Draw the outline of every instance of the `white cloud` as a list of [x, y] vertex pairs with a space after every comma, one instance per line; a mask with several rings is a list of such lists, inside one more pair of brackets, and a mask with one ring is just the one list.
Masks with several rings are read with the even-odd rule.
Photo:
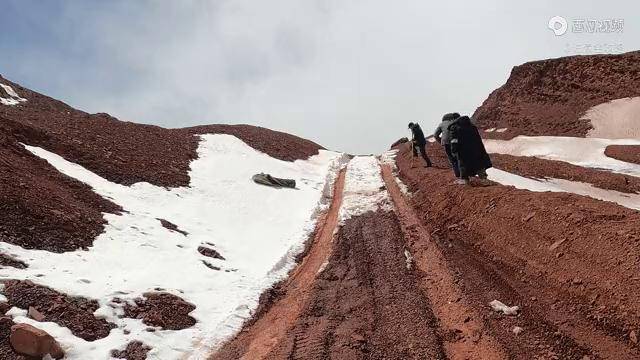
[[396, 139], [406, 135], [406, 122], [419, 121], [427, 131], [434, 126], [444, 112], [472, 113], [491, 92], [506, 80], [512, 66], [526, 61], [566, 55], [566, 42], [622, 42], [628, 51], [639, 45], [640, 37], [629, 17], [624, 33], [610, 36], [555, 36], [547, 27], [550, 16], [611, 18], [633, 13], [637, 5], [631, 2], [620, 5], [590, 1], [591, 6], [576, 0], [559, 3], [548, 0], [525, 6], [507, 0], [430, 2], [419, 0], [390, 2], [379, 0], [276, 0], [272, 1], [220, 0], [167, 2], [151, 1], [135, 2], [125, 1], [94, 4], [66, 3], [64, 16], [52, 25], [65, 47], [60, 53], [31, 52], [24, 56], [21, 73], [32, 74], [31, 81], [73, 105], [92, 112], [105, 111], [124, 119], [176, 127], [207, 123], [251, 123], [291, 132], [315, 140], [328, 147], [357, 153], [380, 152]]

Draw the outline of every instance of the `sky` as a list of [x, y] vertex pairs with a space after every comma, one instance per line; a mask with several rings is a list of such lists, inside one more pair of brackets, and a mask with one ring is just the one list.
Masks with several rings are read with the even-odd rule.
[[[315, 141], [328, 148], [357, 154], [380, 153], [401, 136], [408, 136], [407, 122], [419, 122], [427, 134], [438, 124], [443, 114], [454, 111], [471, 115], [493, 90], [505, 83], [513, 66], [529, 61], [579, 54], [624, 52], [640, 49], [640, 4], [634, 1], [550, 0], [528, 1], [498, 0], [440, 1], [410, 0], [385, 1], [377, 0], [238, 0], [182, 1], [0, 0], [0, 74], [14, 82], [58, 99], [86, 112], [107, 112], [122, 120], [176, 127], [215, 123], [247, 123], [289, 132]], [[564, 35], [556, 35], [548, 23], [555, 16], [563, 16], [568, 25]], [[615, 31], [610, 27], [590, 27], [593, 19], [603, 24], [623, 24]]]

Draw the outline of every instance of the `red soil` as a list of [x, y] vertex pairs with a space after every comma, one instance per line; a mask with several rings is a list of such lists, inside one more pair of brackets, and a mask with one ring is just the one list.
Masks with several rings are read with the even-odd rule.
[[[105, 222], [101, 212], [116, 213], [120, 211], [120, 207], [95, 194], [89, 186], [63, 175], [45, 161], [34, 156], [8, 135], [0, 133], [0, 240], [30, 249], [41, 249], [56, 252], [69, 251], [90, 246], [97, 235], [101, 233]], [[3, 124], [0, 119], [0, 131]]]
[[5, 360], [30, 360], [25, 357], [15, 352], [12, 347], [10, 343], [10, 338], [11, 328], [15, 323], [8, 317], [0, 317], [0, 359]]
[[396, 182], [390, 165], [382, 165], [382, 175], [388, 190], [393, 200], [408, 249], [419, 277], [418, 285], [429, 299], [434, 313], [439, 321], [440, 331], [446, 335], [443, 340], [448, 359], [469, 359], [473, 358], [490, 359], [502, 359], [507, 357], [505, 351], [494, 338], [499, 335], [484, 326], [483, 319], [487, 313], [485, 308], [474, 309], [471, 305], [474, 299], [468, 299], [459, 285], [456, 275], [448, 265], [444, 255], [430, 236], [428, 231], [421, 225], [418, 216], [405, 199], [399, 187]]
[[617, 55], [603, 55], [575, 56], [531, 62], [514, 67], [507, 82], [491, 94], [476, 111], [472, 117], [481, 128], [509, 128], [505, 133], [484, 133], [485, 136], [495, 138], [511, 138], [518, 135], [585, 136], [591, 126], [589, 120], [579, 120], [588, 109], [596, 105], [620, 98], [640, 96], [640, 51]]
[[542, 159], [534, 157], [524, 157], [496, 154], [491, 154], [493, 165], [497, 168], [526, 177], [541, 178], [557, 178], [580, 182], [590, 183], [599, 188], [613, 190], [626, 193], [636, 193], [640, 192], [640, 178], [599, 170], [573, 165], [565, 162]]
[[315, 232], [305, 251], [304, 257], [300, 258], [299, 264], [293, 271], [288, 279], [278, 284], [261, 295], [259, 306], [252, 320], [247, 323], [241, 333], [212, 356], [213, 359], [261, 359], [266, 357], [278, 343], [282, 342], [296, 322], [297, 318], [311, 295], [315, 278], [332, 251], [332, 243], [334, 230], [337, 225], [339, 212], [342, 201], [345, 176], [344, 168], [339, 174], [334, 185], [333, 198], [329, 210], [318, 219]]
[[30, 145], [39, 146], [62, 156], [68, 160], [77, 163], [114, 182], [127, 185], [143, 181], [165, 187], [187, 186], [189, 182], [188, 172], [190, 162], [197, 157], [198, 139], [195, 134], [216, 133], [234, 135], [258, 150], [285, 161], [304, 159], [319, 152], [320, 146], [312, 142], [289, 134], [247, 125], [210, 125], [179, 129], [167, 129], [156, 126], [121, 121], [106, 114], [89, 114], [76, 110], [61, 102], [27, 89], [0, 77], [1, 83], [11, 85], [14, 90], [28, 101], [17, 106], [0, 106], [0, 122], [7, 124], [15, 138]]
[[61, 326], [66, 327], [76, 336], [88, 341], [92, 341], [106, 337], [115, 325], [110, 323], [103, 319], [96, 318], [93, 314], [99, 306], [97, 301], [79, 297], [70, 297], [47, 287], [35, 284], [29, 281], [8, 280], [4, 282], [5, 287], [2, 293], [7, 297], [9, 305], [25, 309], [33, 307], [44, 316], [44, 321], [57, 323]]
[[417, 286], [415, 275], [406, 268], [406, 260], [403, 253], [404, 243], [397, 219], [393, 213], [380, 211], [375, 213], [371, 212], [347, 220], [335, 236], [333, 252], [325, 268], [314, 281], [312, 294], [293, 327], [266, 358], [275, 359], [444, 359], [445, 355], [436, 328], [436, 321], [430, 310], [430, 306]]
[[120, 359], [135, 360], [147, 360], [147, 354], [151, 349], [150, 347], [138, 341], [133, 341], [128, 344], [124, 350], [112, 350], [111, 355], [112, 357]]
[[106, 114], [89, 114], [76, 110], [61, 102], [22, 87], [1, 77], [0, 82], [9, 85], [28, 101], [15, 106], [0, 105], [0, 240], [31, 249], [42, 249], [55, 252], [70, 251], [90, 246], [94, 238], [104, 230], [103, 212], [118, 213], [120, 207], [98, 196], [86, 185], [62, 175], [45, 161], [25, 150], [19, 143], [42, 147], [84, 167], [111, 181], [126, 185], [144, 181], [164, 187], [188, 186], [189, 182], [189, 163], [197, 157], [198, 134], [211, 133], [232, 134], [257, 149], [277, 158], [288, 161], [307, 158], [319, 152], [320, 146], [310, 141], [288, 134], [248, 125], [213, 125], [179, 129], [171, 129], [120, 121]]
[[[449, 264], [457, 273], [467, 298], [476, 300], [475, 308], [481, 309], [494, 299], [521, 306], [522, 314], [516, 318], [492, 314], [483, 318], [485, 327], [493, 330], [495, 337], [513, 358], [553, 358], [580, 359], [584, 356], [623, 359], [637, 359], [640, 351], [632, 336], [640, 327], [640, 305], [634, 295], [640, 291], [640, 278], [635, 270], [640, 262], [640, 228], [640, 213], [614, 204], [572, 194], [536, 193], [499, 185], [466, 187], [452, 184], [454, 179], [441, 148], [432, 145], [429, 150], [437, 168], [411, 168], [411, 153], [403, 146], [397, 158], [401, 178], [413, 193], [412, 204], [420, 215], [422, 225], [435, 239]], [[510, 332], [514, 325], [523, 327], [526, 335], [516, 337]]]
[[8, 266], [20, 269], [24, 269], [28, 267], [28, 265], [27, 264], [8, 255], [3, 253], [0, 253], [0, 266]]
[[605, 150], [605, 155], [612, 158], [627, 162], [636, 164], [640, 164], [640, 145], [610, 145]]
[[198, 248], [198, 252], [203, 255], [209, 257], [221, 260], [225, 260], [225, 258], [217, 251], [216, 250], [209, 247], [199, 246]]
[[163, 227], [169, 230], [177, 232], [182, 234], [183, 235], [187, 236], [188, 234], [187, 232], [182, 230], [178, 228], [178, 226], [164, 219], [158, 219]]
[[188, 314], [196, 308], [193, 304], [187, 302], [175, 295], [167, 293], [157, 292], [159, 293], [145, 293], [143, 298], [135, 299], [135, 305], [127, 304], [124, 307], [125, 317], [141, 319], [146, 324], [150, 326], [159, 327], [164, 330], [179, 330], [188, 328], [196, 324], [196, 320]]

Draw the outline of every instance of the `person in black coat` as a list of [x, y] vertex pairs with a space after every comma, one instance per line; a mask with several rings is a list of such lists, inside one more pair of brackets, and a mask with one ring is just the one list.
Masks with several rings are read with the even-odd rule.
[[449, 129], [451, 133], [451, 146], [452, 152], [457, 157], [461, 181], [461, 183], [469, 183], [469, 178], [473, 176], [477, 176], [484, 179], [487, 178], [486, 169], [491, 168], [492, 164], [489, 156], [485, 148], [478, 130], [471, 120], [468, 116], [462, 116], [450, 125]]
[[432, 163], [426, 153], [426, 144], [427, 142], [421, 127], [416, 123], [409, 122], [408, 127], [412, 133], [412, 145], [413, 157], [417, 156], [418, 152], [419, 152], [421, 156], [425, 161], [428, 167], [432, 167]]

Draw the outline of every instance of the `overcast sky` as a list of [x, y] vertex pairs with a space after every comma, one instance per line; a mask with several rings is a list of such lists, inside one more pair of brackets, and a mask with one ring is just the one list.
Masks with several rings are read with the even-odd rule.
[[[107, 112], [123, 120], [177, 127], [211, 123], [250, 123], [288, 132], [314, 140], [329, 148], [356, 153], [379, 153], [400, 137], [407, 135], [406, 123], [417, 121], [429, 133], [444, 113], [454, 111], [471, 114], [491, 92], [505, 82], [512, 67], [523, 62], [580, 53], [630, 51], [640, 48], [640, 5], [635, 1], [539, 0], [525, 2], [509, 0], [476, 1], [281, 0], [141, 1], [50, 1], [0, 0], [0, 75], [89, 112]], [[593, 33], [573, 27], [582, 19], [605, 20], [624, 19], [623, 32]], [[569, 26], [565, 35], [557, 36], [547, 26], [551, 16], [565, 16]]]

